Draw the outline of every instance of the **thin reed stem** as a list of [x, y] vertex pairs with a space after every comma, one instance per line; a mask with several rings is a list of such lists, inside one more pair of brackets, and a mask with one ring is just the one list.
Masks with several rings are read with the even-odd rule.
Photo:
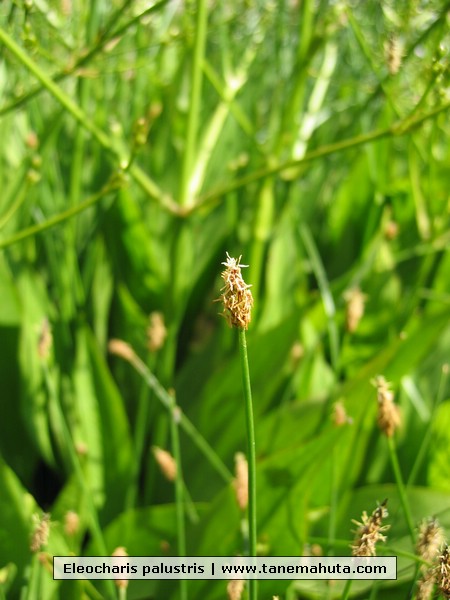
[[[233, 476], [214, 450], [196, 428], [184, 413], [178, 407], [179, 413], [177, 417], [179, 420], [179, 425], [202, 453], [211, 465], [223, 479], [227, 483], [231, 483]], [[173, 398], [163, 387], [158, 380], [139, 357], [133, 351], [125, 356], [121, 353], [117, 353], [110, 348], [110, 351], [120, 356], [129, 362], [144, 379], [147, 384], [154, 392], [160, 401], [167, 410], [172, 411], [173, 402]]]
[[341, 598], [341, 600], [348, 600], [350, 593], [353, 581], [354, 580], [349, 579], [348, 581], [347, 579]]
[[[65, 442], [65, 448], [69, 456], [70, 462], [83, 493], [87, 504], [90, 518], [90, 528], [94, 544], [97, 546], [97, 550], [100, 556], [108, 556], [107, 549], [100, 524], [96, 507], [92, 495], [91, 490], [85, 478], [80, 460], [75, 448], [74, 442], [57, 394], [55, 390], [47, 367], [44, 364], [44, 376], [51, 400], [54, 413], [54, 418], [57, 418], [57, 423]], [[110, 598], [116, 598], [117, 596], [113, 580], [105, 580], [104, 584]]]
[[[186, 541], [185, 524], [184, 507], [185, 503], [184, 492], [184, 486], [182, 470], [181, 454], [178, 423], [178, 417], [181, 412], [179, 408], [176, 404], [175, 398], [172, 398], [172, 408], [170, 416], [170, 428], [172, 448], [172, 452], [177, 465], [175, 483], [176, 522], [177, 531], [178, 553], [180, 557], [186, 556]], [[187, 600], [188, 596], [187, 589], [187, 580], [182, 579], [179, 581], [180, 587], [180, 600]]]
[[[256, 500], [256, 450], [253, 411], [251, 387], [246, 338], [245, 330], [239, 327], [239, 344], [244, 394], [247, 429], [247, 447], [249, 499], [248, 504], [249, 540], [249, 556], [257, 557], [257, 523]], [[257, 600], [257, 579], [249, 579], [249, 600]]]
[[387, 437], [390, 458], [399, 494], [410, 536], [413, 546], [415, 545], [416, 541], [414, 522], [413, 520], [402, 477], [399, 463], [394, 441], [392, 437]]

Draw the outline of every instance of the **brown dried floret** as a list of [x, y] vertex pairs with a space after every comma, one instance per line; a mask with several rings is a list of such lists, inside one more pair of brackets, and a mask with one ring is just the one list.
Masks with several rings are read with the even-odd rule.
[[353, 556], [376, 556], [376, 545], [378, 541], [385, 541], [386, 539], [382, 532], [389, 530], [390, 525], [382, 525], [383, 519], [387, 518], [388, 514], [385, 501], [372, 512], [370, 518], [364, 510], [360, 523], [354, 519], [352, 522], [359, 527], [355, 532], [355, 538], [354, 543], [351, 547]]
[[237, 260], [231, 257], [227, 252], [227, 261], [222, 263], [227, 268], [222, 272], [221, 276], [225, 283], [221, 290], [221, 295], [220, 299], [223, 304], [224, 310], [223, 314], [227, 319], [230, 326], [234, 326], [243, 329], [247, 329], [251, 319], [251, 309], [253, 305], [253, 298], [250, 289], [250, 285], [246, 284], [242, 277], [241, 268], [249, 266], [240, 264], [241, 255]]
[[401, 425], [401, 418], [398, 406], [393, 402], [394, 398], [394, 394], [390, 388], [392, 383], [387, 382], [384, 377], [379, 375], [371, 382], [377, 388], [378, 414], [377, 421], [380, 428], [387, 437], [392, 437], [395, 431]]
[[238, 452], [235, 456], [235, 470], [236, 476], [234, 480], [234, 486], [237, 504], [242, 511], [246, 510], [248, 503], [248, 465], [246, 457], [243, 453]]
[[438, 586], [440, 591], [445, 598], [450, 598], [450, 550], [447, 544], [443, 549], [439, 558], [439, 563], [437, 571], [437, 576]]

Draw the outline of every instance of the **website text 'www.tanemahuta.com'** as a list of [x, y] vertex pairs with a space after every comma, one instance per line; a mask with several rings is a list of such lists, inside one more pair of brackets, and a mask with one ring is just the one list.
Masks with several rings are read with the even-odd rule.
[[181, 557], [177, 558], [145, 557], [80, 557], [56, 556], [53, 560], [53, 579], [231, 579], [360, 579], [381, 580], [396, 579], [396, 557], [263, 557]]

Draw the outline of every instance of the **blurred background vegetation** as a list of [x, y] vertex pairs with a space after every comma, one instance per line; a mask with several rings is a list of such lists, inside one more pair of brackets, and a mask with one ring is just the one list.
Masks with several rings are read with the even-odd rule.
[[[388, 497], [390, 531], [379, 552], [398, 556], [398, 582], [354, 582], [351, 597], [410, 598], [417, 572], [406, 506], [415, 525], [433, 515], [447, 532], [450, 526], [450, 409], [448, 384], [450, 275], [450, 145], [449, 2], [428, 0], [355, 1], [311, 0], [161, 1], [123, 0], [4, 0], [0, 6], [0, 368], [2, 385], [0, 429], [0, 597], [31, 599], [117, 597], [112, 582], [55, 582], [46, 570], [51, 555], [110, 554], [121, 545], [132, 555], [176, 555], [180, 540], [180, 501], [189, 556], [245, 553], [245, 534], [232, 483], [235, 452], [245, 451], [245, 425], [236, 335], [218, 315], [221, 265], [226, 251], [242, 260], [256, 302], [248, 338], [256, 423], [258, 495], [258, 540], [262, 555], [349, 554], [354, 520]], [[376, 422], [376, 391], [369, 381], [379, 373], [391, 381], [402, 422], [390, 449]], [[341, 598], [342, 583], [270, 581], [260, 583], [260, 598]], [[157, 446], [176, 453], [177, 427], [167, 415], [171, 398], [194, 427], [180, 427], [177, 502], [173, 482], [164, 479], [151, 448]], [[176, 599], [186, 593], [176, 582], [134, 582], [126, 590], [128, 599]], [[226, 597], [226, 581], [195, 581], [187, 585], [187, 597], [214, 600]], [[51, 514], [49, 538], [40, 556], [30, 550], [30, 540], [43, 511]], [[123, 339], [143, 361], [139, 373], [128, 360], [108, 354], [108, 340]], [[392, 465], [397, 456], [406, 493]], [[67, 513], [77, 515], [76, 527], [69, 528]], [[163, 388], [155, 390], [150, 370]]]

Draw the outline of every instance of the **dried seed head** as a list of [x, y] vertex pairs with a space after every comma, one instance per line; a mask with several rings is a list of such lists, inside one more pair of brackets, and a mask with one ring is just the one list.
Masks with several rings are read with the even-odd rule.
[[251, 319], [251, 309], [253, 305], [253, 298], [250, 289], [250, 285], [246, 284], [242, 277], [241, 271], [241, 267], [246, 267], [249, 265], [240, 265], [241, 256], [237, 260], [230, 257], [227, 252], [227, 261], [222, 263], [226, 268], [220, 275], [225, 282], [220, 299], [223, 303], [224, 311], [223, 315], [227, 318], [229, 325], [243, 329], [247, 329]]
[[364, 314], [364, 308], [367, 297], [357, 286], [346, 291], [343, 296], [346, 303], [346, 328], [349, 333], [353, 333], [357, 328], [360, 321]]
[[236, 476], [233, 482], [238, 506], [243, 511], [245, 511], [248, 505], [248, 464], [245, 455], [239, 452], [235, 454], [235, 470]]
[[78, 514], [74, 511], [68, 511], [64, 516], [64, 529], [65, 533], [69, 536], [74, 536], [78, 532], [80, 523], [80, 518]]
[[387, 240], [391, 241], [397, 237], [399, 233], [399, 226], [397, 222], [393, 220], [389, 220], [386, 224], [384, 228], [384, 234]]
[[152, 449], [155, 459], [160, 467], [161, 471], [168, 481], [173, 481], [176, 479], [177, 471], [177, 465], [175, 460], [172, 455], [168, 452], [156, 446], [155, 445]]
[[392, 384], [386, 381], [384, 377], [379, 375], [374, 378], [371, 382], [377, 389], [378, 413], [377, 421], [380, 428], [387, 437], [392, 437], [395, 431], [401, 425], [401, 418], [398, 406], [394, 404], [394, 394], [390, 388]]
[[52, 575], [53, 575], [53, 557], [47, 552], [38, 552], [37, 556], [38, 560], [45, 570]]
[[400, 41], [397, 36], [391, 35], [385, 45], [386, 58], [388, 66], [389, 72], [392, 76], [399, 72], [403, 57], [403, 50], [402, 45]]
[[232, 580], [228, 582], [227, 587], [227, 594], [229, 600], [241, 600], [245, 585], [245, 580]]
[[444, 532], [435, 518], [430, 518], [424, 520], [419, 527], [419, 534], [416, 549], [416, 553], [424, 560], [431, 563], [438, 555], [441, 547], [444, 541]]
[[415, 600], [431, 600], [435, 584], [435, 575], [433, 569], [429, 569], [421, 578], [417, 583], [417, 587], [416, 591]]
[[339, 427], [344, 425], [353, 423], [353, 418], [349, 417], [347, 413], [344, 405], [342, 401], [338, 399], [333, 405], [333, 412], [332, 419], [335, 426]]
[[386, 504], [386, 500], [375, 509], [369, 518], [365, 510], [362, 515], [361, 522], [354, 520], [352, 522], [359, 527], [355, 532], [355, 538], [354, 543], [351, 547], [353, 556], [376, 556], [376, 543], [379, 541], [385, 541], [386, 537], [381, 533], [388, 530], [390, 526], [383, 526], [382, 522], [388, 515]]
[[88, 448], [87, 444], [82, 441], [79, 441], [75, 443], [75, 450], [77, 454], [80, 458], [87, 456], [88, 452]]
[[437, 580], [439, 589], [443, 596], [448, 599], [450, 598], [450, 550], [447, 544], [443, 549], [439, 558], [439, 563], [437, 571]]
[[151, 352], [155, 352], [159, 350], [164, 344], [167, 334], [167, 330], [165, 326], [163, 313], [155, 311], [150, 314], [149, 319], [149, 325], [147, 329], [147, 344], [148, 348]]
[[41, 518], [37, 517], [38, 516], [33, 517], [35, 524], [35, 528], [32, 534], [30, 544], [30, 550], [35, 553], [37, 552], [47, 545], [50, 531], [50, 514], [46, 513], [43, 513]]
[[108, 349], [110, 353], [120, 357], [130, 362], [134, 361], [135, 355], [134, 351], [129, 344], [121, 340], [115, 339], [110, 340], [108, 345]]
[[290, 353], [290, 361], [293, 369], [295, 369], [298, 365], [305, 354], [305, 350], [303, 345], [298, 341], [296, 341], [291, 348]]
[[[113, 557], [128, 557], [128, 553], [124, 547], [117, 547], [112, 554]], [[126, 589], [128, 586], [128, 580], [126, 579], [115, 579], [115, 583], [116, 587], [122, 589]]]
[[416, 600], [427, 600], [431, 599], [437, 575], [436, 565], [440, 548], [444, 541], [444, 535], [442, 529], [434, 518], [423, 520], [419, 528], [419, 534], [415, 552], [424, 560], [431, 564], [422, 564], [420, 568], [421, 576], [417, 584], [416, 596]]
[[53, 336], [52, 338], [51, 328], [49, 323], [48, 318], [44, 317], [40, 329], [38, 343], [38, 353], [40, 360], [47, 361], [49, 357], [53, 342]]

